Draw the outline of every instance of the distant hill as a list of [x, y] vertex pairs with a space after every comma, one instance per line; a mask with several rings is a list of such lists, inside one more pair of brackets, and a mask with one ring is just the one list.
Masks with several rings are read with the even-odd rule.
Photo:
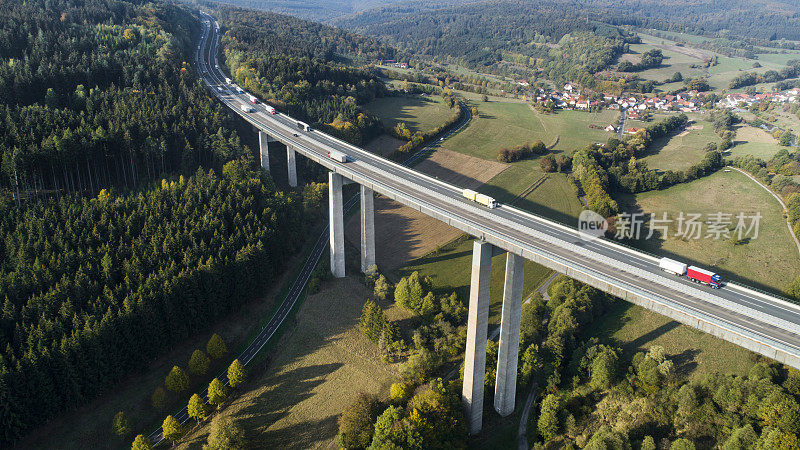
[[326, 21], [370, 9], [383, 6], [400, 1], [401, 0], [219, 0], [211, 3], [228, 4], [245, 8], [268, 11], [295, 16], [305, 19], [319, 21]]
[[800, 0], [687, 0], [668, 2], [657, 0], [584, 0], [580, 2], [587, 7], [597, 8], [611, 23], [632, 25], [701, 34], [717, 34], [736, 37], [743, 39], [754, 38], [761, 40], [774, 40], [779, 39], [800, 40]]
[[[618, 25], [622, 24], [709, 35], [716, 34], [743, 39], [774, 40], [779, 39], [800, 40], [800, 0], [681, 0], [670, 2], [659, 0], [586, 0], [574, 1], [560, 0], [553, 2], [506, 0], [493, 0], [473, 2], [458, 1], [415, 0], [400, 3], [396, 2], [369, 10], [355, 11], [349, 16], [330, 20], [333, 24], [371, 34], [398, 38], [400, 34], [408, 34], [411, 30], [403, 29], [403, 25], [413, 19], [442, 19], [441, 24], [425, 31], [425, 33], [448, 32], [453, 19], [465, 14], [476, 16], [482, 11], [500, 11], [500, 16], [507, 16], [503, 12], [520, 11], [533, 14], [547, 10], [550, 3], [559, 3], [561, 10], [574, 18], [591, 18]], [[534, 22], [519, 24], [519, 17], [515, 16], [520, 33], [530, 32], [526, 28], [535, 28], [541, 25]], [[480, 21], [472, 21], [469, 26], [477, 28], [493, 24]]]

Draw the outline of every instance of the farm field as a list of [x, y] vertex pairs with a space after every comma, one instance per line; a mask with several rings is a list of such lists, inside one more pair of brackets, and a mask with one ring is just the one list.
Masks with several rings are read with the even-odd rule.
[[[307, 297], [297, 313], [295, 322], [275, 346], [265, 372], [247, 382], [236, 397], [220, 414], [235, 418], [247, 432], [248, 445], [253, 448], [280, 448], [295, 449], [318, 448], [336, 448], [337, 418], [361, 391], [387, 397], [389, 386], [397, 377], [397, 364], [386, 364], [381, 361], [376, 346], [365, 337], [358, 327], [358, 320], [369, 292], [356, 276], [326, 282], [318, 293]], [[178, 448], [199, 448], [207, 437], [209, 426], [207, 421], [203, 426], [191, 430]], [[387, 301], [383, 305], [390, 320], [407, 319], [407, 313]]]
[[[657, 81], [663, 81], [671, 76], [676, 72], [681, 72], [684, 78], [693, 78], [705, 75], [704, 69], [690, 67], [702, 62], [703, 58], [686, 54], [678, 51], [686, 51], [685, 47], [682, 48], [675, 46], [675, 42], [660, 38], [644, 34], [640, 34], [642, 44], [630, 44], [631, 51], [637, 53], [634, 55], [626, 55], [626, 59], [636, 63], [640, 60], [640, 54], [655, 48], [661, 49], [664, 56], [662, 66], [645, 70], [640, 72], [635, 73], [642, 78]], [[703, 55], [710, 56], [710, 52], [697, 50], [698, 55]]]
[[[708, 81], [713, 89], [728, 89], [729, 81], [744, 71], [762, 73], [771, 69], [778, 70], [786, 65], [787, 60], [798, 58], [800, 53], [792, 52], [788, 54], [760, 54], [758, 61], [763, 67], [757, 68], [752, 67], [756, 60], [751, 60], [739, 57], [729, 57], [707, 50], [684, 46], [678, 46], [676, 41], [640, 33], [642, 43], [630, 45], [631, 51], [637, 53], [633, 55], [625, 55], [622, 59], [634, 62], [641, 60], [638, 54], [656, 48], [661, 49], [665, 58], [661, 67], [649, 69], [636, 73], [643, 78], [662, 82], [676, 72], [681, 72], [684, 78], [693, 78], [708, 75]], [[701, 65], [704, 59], [717, 55], [717, 64], [706, 69], [702, 67], [692, 67], [692, 65]], [[702, 42], [705, 38], [683, 34], [679, 34], [679, 39], [690, 43]], [[677, 84], [659, 86], [659, 90], [668, 91], [675, 88]], [[762, 90], [768, 88], [770, 84], [759, 86]], [[744, 89], [733, 90], [739, 91]]]
[[[575, 111], [562, 111], [552, 114], [538, 114], [528, 104], [520, 102], [491, 101], [475, 103], [479, 113], [467, 129], [450, 137], [441, 144], [445, 148], [489, 160], [496, 160], [497, 151], [504, 147], [511, 147], [538, 140], [542, 140], [549, 147], [555, 144], [554, 150], [570, 154], [579, 148], [594, 142], [606, 142], [612, 134], [602, 130], [606, 125], [617, 122], [619, 113], [611, 110], [594, 113]], [[589, 124], [599, 125], [602, 129], [590, 129]]]
[[[680, 184], [664, 190], [647, 192], [620, 199], [627, 211], [639, 211], [646, 214], [655, 213], [659, 218], [664, 211], [672, 221], [667, 239], [631, 240], [630, 244], [651, 252], [711, 268], [722, 275], [723, 279], [733, 279], [760, 288], [780, 292], [800, 273], [800, 255], [782, 216], [782, 207], [768, 192], [741, 173], [735, 171], [727, 172], [722, 171], [689, 183]], [[736, 246], [726, 238], [719, 239], [705, 238], [706, 226], [702, 231], [701, 239], [683, 239], [676, 237], [678, 212], [702, 214], [701, 220], [706, 220], [708, 214], [720, 212], [736, 215], [741, 212], [749, 215], [759, 212], [762, 217], [759, 223], [758, 237], [744, 244]]]
[[675, 363], [677, 371], [692, 378], [697, 378], [706, 374], [719, 373], [742, 375], [746, 376], [753, 363], [753, 353], [743, 348], [672, 320], [667, 317], [618, 299], [601, 317], [586, 330], [587, 335], [596, 337], [602, 342], [609, 341], [623, 348], [624, 359], [631, 358], [637, 351], [645, 351], [653, 345], [663, 346], [668, 357]]
[[379, 98], [365, 105], [367, 110], [378, 117], [386, 128], [393, 128], [398, 122], [405, 122], [407, 128], [413, 132], [419, 131], [423, 132], [431, 130], [446, 122], [454, 113], [445, 105], [441, 96], [432, 95], [430, 96], [416, 96], [408, 97], [404, 96]]

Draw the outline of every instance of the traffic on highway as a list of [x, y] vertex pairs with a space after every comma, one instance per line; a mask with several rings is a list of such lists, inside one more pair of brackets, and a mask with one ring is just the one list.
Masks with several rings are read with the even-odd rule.
[[213, 19], [207, 16], [198, 58], [202, 76], [209, 89], [220, 101], [259, 129], [292, 147], [305, 156], [352, 180], [413, 208], [433, 216], [492, 244], [553, 268], [564, 267], [656, 302], [668, 308], [735, 334], [740, 337], [783, 352], [796, 359], [784, 361], [791, 365], [800, 364], [800, 307], [778, 298], [730, 282], [721, 289], [712, 289], [711, 283], [697, 284], [690, 276], [677, 277], [664, 273], [659, 264], [660, 258], [602, 239], [587, 241], [580, 239], [577, 230], [500, 203], [477, 192], [467, 192], [462, 188], [448, 184], [341, 141], [279, 111], [262, 101], [256, 101], [228, 80], [217, 62], [219, 50], [219, 27]]

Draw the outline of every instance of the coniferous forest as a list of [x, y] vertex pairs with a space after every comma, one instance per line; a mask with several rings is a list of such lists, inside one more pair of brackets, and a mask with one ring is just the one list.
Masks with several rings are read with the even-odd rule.
[[220, 22], [227, 30], [223, 38], [225, 61], [233, 77], [244, 89], [257, 95], [293, 117], [311, 121], [321, 128], [355, 144], [365, 143], [382, 131], [379, 120], [359, 106], [386, 95], [388, 91], [375, 70], [359, 67], [362, 62], [397, 58], [396, 49], [378, 43], [374, 40], [331, 27], [290, 17], [235, 8], [221, 8], [218, 15]]
[[50, 0], [4, 3], [0, 22], [0, 112], [0, 189], [20, 199], [65, 193], [95, 194], [104, 187], [136, 187], [170, 173], [192, 174], [199, 165], [219, 170], [224, 162], [245, 154], [237, 138], [223, 128], [224, 112], [207, 94], [188, 63], [192, 57], [192, 33], [198, 26], [197, 21], [186, 9], [163, 3], [90, 0], [82, 3]]
[[302, 240], [305, 220], [296, 195], [278, 192], [270, 179], [252, 170], [250, 152], [242, 145], [224, 110], [204, 91], [192, 66], [193, 38], [199, 23], [187, 7], [151, 1], [89, 0], [85, 2], [35, 1], [4, 3], [0, 23], [0, 191], [0, 448], [8, 445], [48, 419], [90, 401], [132, 373], [143, 370], [148, 362], [171, 348], [170, 344], [198, 331], [267, 288]]

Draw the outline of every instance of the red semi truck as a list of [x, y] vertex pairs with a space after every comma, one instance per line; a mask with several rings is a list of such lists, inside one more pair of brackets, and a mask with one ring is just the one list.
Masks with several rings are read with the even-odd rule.
[[686, 276], [693, 281], [711, 286], [712, 288], [719, 289], [720, 285], [721, 277], [713, 272], [694, 266], [689, 266], [687, 269]]
[[716, 273], [694, 266], [688, 266], [685, 263], [667, 258], [661, 258], [659, 264], [660, 270], [679, 276], [684, 276], [695, 282], [709, 285], [713, 288], [718, 289], [721, 287], [721, 277]]

